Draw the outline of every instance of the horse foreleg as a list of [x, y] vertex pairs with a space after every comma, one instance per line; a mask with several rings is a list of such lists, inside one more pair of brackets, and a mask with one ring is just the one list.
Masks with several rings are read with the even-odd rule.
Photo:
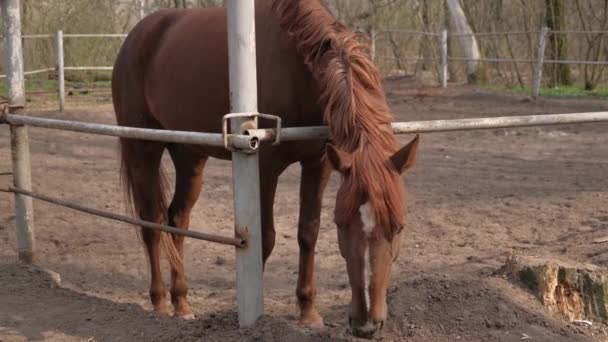
[[314, 280], [314, 255], [320, 224], [320, 218], [323, 192], [332, 169], [319, 160], [314, 161], [302, 162], [302, 172], [300, 192], [300, 211], [298, 229], [298, 241], [300, 250], [299, 269], [298, 279], [296, 293], [300, 310], [300, 324], [311, 327], [323, 327], [323, 321], [314, 304], [316, 294], [316, 290]]
[[275, 244], [275, 234], [273, 208], [279, 174], [284, 170], [284, 167], [279, 168], [269, 167], [260, 167], [260, 197], [262, 233], [262, 253], [264, 269], [267, 260], [271, 254]]

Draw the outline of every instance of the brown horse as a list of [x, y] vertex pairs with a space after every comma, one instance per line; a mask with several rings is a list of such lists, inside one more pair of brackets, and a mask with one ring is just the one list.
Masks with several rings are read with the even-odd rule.
[[[286, 127], [329, 125], [331, 134], [332, 146], [322, 141], [288, 142], [275, 146], [262, 146], [260, 153], [261, 214], [263, 235], [263, 262], [267, 260], [274, 246], [273, 206], [278, 177], [292, 163], [299, 162], [302, 167], [298, 232], [300, 263], [296, 293], [301, 312], [300, 321], [305, 326], [323, 326], [322, 319], [315, 307], [314, 252], [320, 224], [321, 199], [332, 167], [342, 174], [342, 183], [337, 196], [335, 215], [341, 254], [345, 259], [352, 292], [349, 317], [354, 334], [369, 337], [384, 324], [387, 314], [386, 295], [392, 264], [398, 254], [405, 215], [405, 188], [400, 174], [414, 164], [418, 139], [400, 149], [390, 126], [392, 117], [386, 101], [378, 71], [370, 60], [367, 45], [338, 21], [319, 0], [257, 0], [256, 16], [259, 105], [260, 112], [280, 115]], [[118, 124], [126, 126], [208, 132], [221, 132], [221, 117], [230, 111], [226, 15], [223, 8], [210, 9], [162, 10], [142, 20], [128, 36], [118, 56], [113, 73], [113, 99]], [[123, 179], [137, 215], [143, 219], [188, 229], [191, 209], [199, 197], [205, 163], [209, 157], [229, 159], [231, 154], [222, 148], [173, 144], [122, 139], [121, 146]], [[167, 314], [166, 291], [162, 281], [159, 257], [163, 251], [171, 262], [171, 296], [175, 316], [189, 318], [193, 316], [186, 298], [187, 291], [183, 265], [183, 238], [143, 229], [142, 233], [149, 257], [151, 272], [150, 296], [156, 312]], [[161, 155], [167, 149], [177, 170], [174, 196], [169, 206], [165, 203]]]

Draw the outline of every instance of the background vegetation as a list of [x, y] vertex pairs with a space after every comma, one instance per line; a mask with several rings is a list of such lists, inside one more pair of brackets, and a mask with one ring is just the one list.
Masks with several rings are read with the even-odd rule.
[[[503, 58], [536, 59], [538, 32], [545, 25], [555, 30], [596, 31], [588, 34], [553, 34], [549, 38], [545, 55], [547, 59], [568, 60], [608, 61], [608, 0], [454, 0], [460, 5], [466, 17], [466, 22], [473, 32], [519, 32], [492, 36], [477, 36], [480, 58]], [[439, 32], [445, 28], [454, 33], [454, 25], [450, 21], [450, 10], [446, 0], [327, 0], [328, 5], [342, 21], [367, 34], [376, 33], [376, 59], [385, 75], [413, 75], [432, 82], [438, 82], [439, 41], [437, 37], [400, 32], [391, 29]], [[66, 33], [126, 33], [139, 19], [142, 11], [148, 13], [164, 7], [176, 7], [219, 6], [223, 0], [22, 0], [23, 32], [27, 34], [55, 33], [60, 28]], [[607, 65], [554, 65], [546, 64], [543, 84], [549, 88], [579, 89], [581, 94], [594, 93], [603, 94], [608, 82]], [[463, 61], [450, 61], [450, 81], [455, 82], [480, 82], [501, 88], [524, 88], [529, 86], [532, 76], [532, 63], [479, 63], [484, 77], [473, 79], [469, 78]], [[66, 66], [111, 66], [121, 42], [120, 38], [70, 38], [65, 41]], [[24, 43], [26, 71], [55, 66], [54, 39], [26, 39]], [[68, 72], [66, 76], [72, 82], [106, 84], [109, 80], [109, 72]], [[458, 39], [451, 37], [449, 43], [451, 58], [460, 58], [467, 55]], [[49, 87], [39, 78], [53, 79], [53, 73], [35, 78], [29, 83], [42, 82], [41, 88]]]

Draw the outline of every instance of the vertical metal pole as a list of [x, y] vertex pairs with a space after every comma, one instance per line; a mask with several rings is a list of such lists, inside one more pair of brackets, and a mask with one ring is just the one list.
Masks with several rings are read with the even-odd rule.
[[19, 0], [0, 0], [4, 33], [5, 64], [4, 65], [7, 73], [9, 105], [12, 108], [23, 108], [25, 105], [24, 66], [23, 65], [23, 54], [21, 30], [20, 4]]
[[370, 32], [370, 56], [372, 61], [375, 61], [376, 57], [376, 38], [377, 34], [375, 29], [372, 28]]
[[[31, 198], [20, 194], [15, 194], [16, 231], [17, 249], [20, 261], [30, 263], [33, 261], [35, 245], [33, 205]], [[30, 163], [29, 142], [27, 130], [26, 126], [11, 125], [11, 144], [14, 187], [30, 191], [32, 188]]]
[[546, 40], [549, 31], [549, 27], [542, 27], [539, 37], [537, 54], [537, 58], [534, 70], [534, 73], [532, 89], [532, 97], [536, 98], [540, 95], [540, 91], [542, 80], [542, 72], [545, 54]]
[[441, 31], [440, 40], [441, 65], [440, 70], [440, 75], [441, 85], [443, 88], [447, 88], [448, 78], [449, 77], [448, 70], [448, 33], [445, 29]]
[[[247, 239], [248, 243], [247, 248], [236, 248], [237, 264], [238, 315], [240, 327], [252, 326], [263, 313], [263, 278], [260, 194], [259, 159], [258, 154], [249, 154], [234, 152], [232, 156], [235, 226], [236, 235]], [[229, 66], [231, 109], [232, 113], [257, 113], [257, 83], [255, 29], [255, 17], [254, 0], [226, 0], [228, 23]], [[231, 132], [236, 133], [242, 133], [245, 128], [257, 127], [257, 120], [245, 118], [231, 121]]]
[[65, 106], [65, 86], [64, 51], [64, 46], [63, 31], [59, 30], [56, 35], [56, 39], [57, 69], [58, 88], [59, 104], [59, 111], [63, 113]]

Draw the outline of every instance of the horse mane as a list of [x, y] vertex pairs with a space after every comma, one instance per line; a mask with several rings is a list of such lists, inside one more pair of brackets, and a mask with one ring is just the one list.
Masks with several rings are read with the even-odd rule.
[[391, 129], [392, 115], [387, 103], [379, 72], [369, 56], [369, 46], [337, 19], [320, 0], [271, 0], [272, 6], [278, 17], [281, 27], [285, 30], [317, 82], [320, 89], [320, 103], [324, 111], [324, 121], [329, 127], [332, 143], [342, 150], [351, 153], [353, 157], [353, 164], [350, 171], [350, 177], [345, 177], [345, 195], [352, 198], [345, 198], [344, 212], [335, 214], [351, 218], [357, 211], [363, 201], [369, 201], [373, 209], [377, 222], [385, 228], [403, 224], [404, 214], [404, 189], [399, 183], [399, 173], [394, 172], [394, 166], [389, 162], [391, 154], [397, 150], [398, 143]]

